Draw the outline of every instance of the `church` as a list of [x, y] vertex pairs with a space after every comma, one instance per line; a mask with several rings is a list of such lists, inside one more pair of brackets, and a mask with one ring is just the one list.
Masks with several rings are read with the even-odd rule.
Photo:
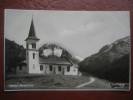
[[[17, 69], [20, 73], [25, 71], [25, 69], [28, 74], [39, 74], [48, 75], [52, 74], [67, 75], [79, 75], [80, 73], [78, 69], [78, 65], [74, 63], [71, 60], [64, 57], [62, 57], [54, 55], [54, 53], [58, 53], [56, 54], [59, 55], [58, 51], [61, 51], [60, 49], [58, 50], [58, 48], [54, 48], [55, 50], [56, 51], [51, 53], [52, 55], [45, 57], [41, 57], [39, 54], [39, 50], [37, 49], [38, 45], [38, 41], [40, 40], [36, 35], [35, 29], [33, 21], [33, 20], [32, 18], [31, 25], [29, 31], [28, 37], [25, 39], [26, 45], [26, 67], [22, 67], [22, 66]], [[44, 55], [46, 55], [49, 53], [45, 52], [44, 51]], [[60, 54], [61, 56], [61, 53]]]

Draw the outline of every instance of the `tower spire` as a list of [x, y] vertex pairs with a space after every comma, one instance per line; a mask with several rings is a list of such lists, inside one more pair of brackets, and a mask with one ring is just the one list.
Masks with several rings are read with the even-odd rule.
[[29, 32], [29, 37], [32, 37], [30, 36], [35, 37], [36, 37], [34, 25], [33, 20], [32, 18], [30, 29]]
[[34, 40], [39, 40], [36, 36], [35, 28], [34, 25], [33, 18], [32, 16], [31, 24], [28, 37], [27, 36], [26, 41], [30, 39], [31, 41], [31, 39]]

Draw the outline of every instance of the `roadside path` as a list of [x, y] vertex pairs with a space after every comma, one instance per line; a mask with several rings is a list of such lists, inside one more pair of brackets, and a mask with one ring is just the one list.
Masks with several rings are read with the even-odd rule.
[[95, 80], [95, 78], [91, 77], [90, 76], [90, 81], [88, 82], [86, 82], [77, 86], [76, 87], [76, 88], [80, 88], [90, 84], [94, 82]]

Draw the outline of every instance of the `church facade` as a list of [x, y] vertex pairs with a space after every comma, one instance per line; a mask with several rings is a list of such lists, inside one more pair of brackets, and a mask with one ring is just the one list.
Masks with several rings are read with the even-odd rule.
[[46, 75], [53, 74], [70, 75], [79, 75], [78, 65], [73, 63], [73, 62], [65, 58], [63, 58], [55, 56], [42, 57], [39, 56], [39, 50], [37, 49], [38, 45], [38, 41], [41, 39], [37, 38], [35, 31], [33, 20], [32, 20], [30, 28], [28, 37], [25, 39], [26, 43], [26, 58], [27, 70], [28, 74], [42, 74]]

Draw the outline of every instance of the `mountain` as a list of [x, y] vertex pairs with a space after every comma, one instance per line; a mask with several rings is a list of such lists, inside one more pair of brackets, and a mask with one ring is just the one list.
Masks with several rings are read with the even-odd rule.
[[80, 70], [88, 73], [93, 75], [97, 77], [103, 78], [111, 81], [122, 81], [127, 82], [129, 79], [129, 63], [130, 47], [130, 38], [129, 36], [124, 38], [123, 38], [113, 42], [112, 44], [106, 45], [99, 50], [99, 52], [86, 58], [81, 62], [79, 63], [80, 69]]
[[8, 73], [14, 73], [16, 69], [16, 68], [22, 61], [26, 59], [26, 51], [23, 46], [20, 45], [16, 43], [15, 42], [8, 39], [5, 39], [5, 71]]

